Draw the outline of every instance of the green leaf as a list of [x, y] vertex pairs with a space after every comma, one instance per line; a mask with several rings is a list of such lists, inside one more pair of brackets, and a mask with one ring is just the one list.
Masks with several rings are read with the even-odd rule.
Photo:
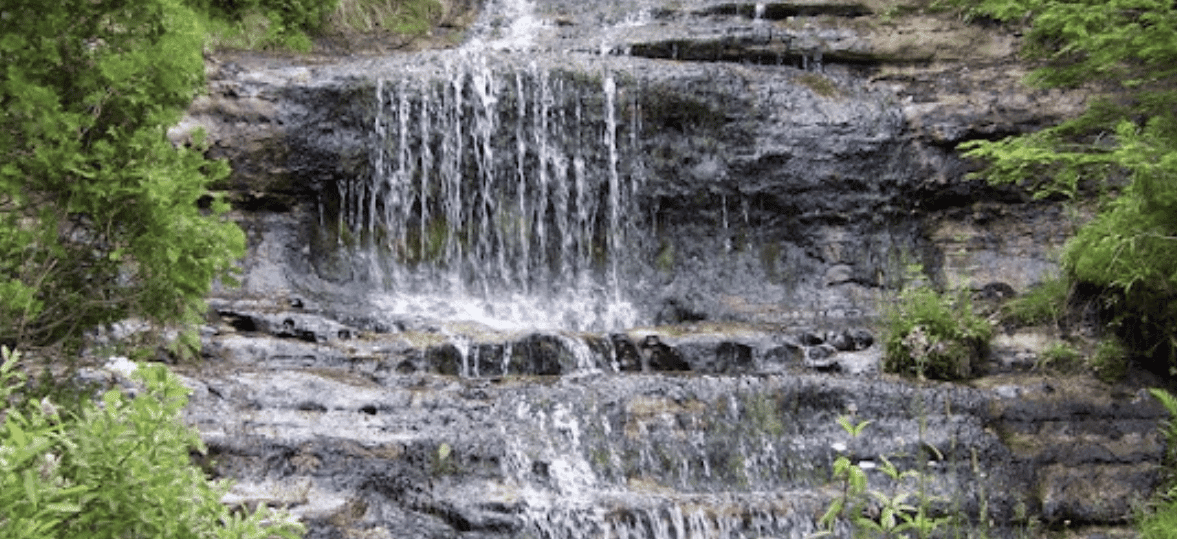
[[839, 498], [832, 501], [830, 505], [819, 520], [819, 524], [827, 527], [832, 528], [837, 518], [842, 512], [845, 506], [845, 499]]
[[865, 472], [860, 468], [856, 466], [852, 466], [849, 470], [849, 480], [850, 490], [854, 492], [861, 492], [865, 491], [867, 482]]
[[15, 410], [10, 410], [8, 420], [6, 423], [9, 433], [17, 447], [24, 447], [28, 446], [28, 439], [24, 431], [19, 425], [20, 417]]
[[38, 507], [39, 499], [37, 485], [38, 487], [39, 480], [35, 475], [33, 470], [25, 469], [23, 475], [23, 486], [25, 494], [25, 501], [29, 503], [35, 511]]

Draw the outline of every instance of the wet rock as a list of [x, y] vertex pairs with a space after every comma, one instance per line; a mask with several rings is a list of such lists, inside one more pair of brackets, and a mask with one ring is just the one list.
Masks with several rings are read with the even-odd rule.
[[[1025, 90], [1011, 34], [917, 11], [881, 24], [866, 5], [637, 0], [630, 3], [538, 0], [531, 20], [491, 2], [482, 25], [510, 38], [515, 20], [536, 22], [529, 49], [352, 58], [302, 67], [296, 60], [247, 58], [210, 64], [208, 96], [197, 100], [173, 138], [201, 125], [209, 132], [210, 156], [229, 159], [234, 173], [226, 182], [250, 241], [240, 291], [218, 289], [211, 303], [221, 317], [204, 334], [208, 369], [190, 378], [194, 391], [186, 416], [209, 445], [218, 474], [243, 479], [238, 503], [288, 503], [307, 520], [312, 537], [579, 537], [609, 529], [635, 538], [674, 528], [681, 535], [804, 536], [816, 531], [813, 518], [828, 506], [829, 464], [839, 446], [864, 463], [886, 456], [929, 473], [929, 488], [1002, 537], [1014, 519], [1113, 526], [1124, 522], [1128, 500], [1153, 488], [1165, 446], [1154, 430], [1164, 411], [1141, 394], [1116, 395], [1060, 380], [1024, 380], [1007, 373], [993, 388], [911, 383], [877, 375], [881, 349], [865, 326], [907, 277], [902, 261], [918, 260], [938, 283], [1005, 283], [1019, 291], [1058, 268], [1050, 254], [1069, 234], [1055, 205], [1034, 203], [964, 178], [972, 168], [954, 149], [962, 141], [1031, 131], [1073, 114], [1084, 95]], [[594, 283], [585, 290], [610, 300], [568, 309], [538, 330], [497, 331], [435, 312], [539, 290], [527, 309], [562, 303], [548, 281], [571, 267]], [[395, 178], [425, 178], [457, 140], [487, 151], [453, 163], [463, 179], [510, 178], [507, 187], [460, 184], [462, 208], [511, 210], [478, 223], [449, 223], [443, 185], [408, 194], [403, 206], [371, 194], [388, 186], [366, 181], [380, 165]], [[526, 281], [520, 290], [438, 301], [392, 313], [381, 300], [426, 283], [411, 278], [460, 267], [467, 289]], [[994, 347], [1006, 371], [1025, 369], [1031, 349], [1014, 340]], [[859, 439], [849, 441], [835, 417], [872, 421]], [[403, 136], [424, 153], [384, 152]], [[470, 122], [501, 128], [474, 144]], [[605, 178], [596, 200], [575, 179]], [[518, 168], [543, 172], [544, 182], [519, 183]], [[550, 329], [584, 319], [591, 335]], [[376, 215], [403, 216], [405, 227], [380, 227]], [[483, 226], [501, 235], [478, 246], [472, 234]], [[412, 272], [459, 250], [467, 258]], [[707, 327], [705, 321], [740, 322], [764, 327]], [[429, 210], [448, 219], [426, 227]], [[452, 228], [460, 242], [434, 237]], [[627, 330], [650, 322], [670, 327]]]
[[659, 337], [654, 335], [648, 335], [641, 341], [639, 348], [644, 358], [644, 370], [663, 371], [691, 371], [691, 366], [680, 354], [677, 350], [663, 343]]
[[825, 342], [823, 338], [815, 333], [809, 332], [805, 332], [801, 334], [799, 339], [801, 344], [809, 347], [821, 345]]
[[1147, 493], [1153, 492], [1160, 481], [1162, 471], [1155, 463], [1129, 466], [1114, 466], [1091, 464], [1080, 467], [1061, 465], [1047, 466], [1041, 473], [1039, 484], [1042, 494], [1042, 512], [1044, 520], [1056, 524], [1064, 522], [1130, 523], [1134, 520], [1137, 509], [1147, 498]]
[[609, 336], [615, 352], [615, 357], [618, 365], [618, 369], [622, 372], [636, 372], [642, 370], [642, 366], [643, 358], [638, 348], [627, 335], [619, 333], [614, 333]]
[[786, 344], [775, 346], [767, 350], [764, 354], [764, 363], [765, 371], [770, 372], [777, 372], [792, 366], [799, 365], [805, 356], [805, 349], [798, 344], [792, 343], [786, 343]]
[[440, 345], [428, 348], [425, 352], [425, 357], [430, 371], [445, 375], [456, 376], [463, 373], [465, 359], [461, 351], [454, 345], [450, 343], [445, 343]]
[[805, 366], [818, 372], [833, 373], [842, 372], [842, 367], [837, 356], [839, 350], [829, 343], [807, 348]]
[[513, 344], [510, 371], [519, 374], [548, 376], [573, 373], [580, 369], [591, 367], [585, 363], [589, 358], [578, 357], [576, 353], [568, 347], [568, 341], [552, 335], [533, 334]]
[[838, 351], [850, 351], [855, 349], [855, 343], [848, 331], [828, 332], [824, 341], [834, 348]]

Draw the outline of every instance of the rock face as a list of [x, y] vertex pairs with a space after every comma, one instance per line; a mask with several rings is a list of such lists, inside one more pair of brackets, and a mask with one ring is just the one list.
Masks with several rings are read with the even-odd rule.
[[[969, 166], [952, 149], [965, 140], [1027, 131], [1058, 120], [1081, 106], [1082, 95], [1027, 91], [1017, 82], [1024, 71], [1013, 59], [1014, 38], [997, 31], [923, 14], [914, 6], [678, 3], [584, 8], [551, 1], [533, 6], [491, 3], [484, 25], [526, 22], [477, 35], [464, 49], [302, 66], [241, 58], [211, 65], [210, 95], [196, 103], [181, 130], [198, 125], [209, 131], [213, 155], [229, 158], [235, 169], [232, 185], [256, 238], [242, 294], [321, 296], [325, 304], [391, 310], [370, 298], [375, 290], [403, 300], [405, 290], [427, 290], [450, 301], [490, 304], [498, 297], [525, 294], [545, 309], [552, 304], [576, 304], [579, 315], [550, 309], [541, 317], [560, 327], [603, 329], [704, 319], [765, 322], [874, 313], [880, 294], [912, 277], [906, 268], [917, 262], [935, 281], [977, 287], [1003, 281], [1022, 291], [1054, 268], [1050, 255], [1076, 223], [965, 178]], [[490, 318], [505, 319], [502, 308], [484, 308]]]
[[[210, 365], [188, 374], [196, 393], [188, 414], [213, 449], [216, 470], [244, 481], [231, 502], [289, 505], [311, 525], [311, 537], [805, 537], [837, 491], [828, 484], [836, 446], [870, 470], [871, 487], [889, 492], [879, 457], [926, 474], [935, 512], [968, 516], [953, 526], [1004, 536], [1042, 528], [1120, 526], [1156, 484], [1164, 446], [1154, 429], [1163, 412], [1138, 389], [1106, 390], [1081, 380], [1025, 378], [998, 361], [978, 387], [906, 383], [879, 374], [874, 319], [894, 289], [916, 278], [951, 286], [1019, 293], [1056, 270], [1052, 255], [1082, 218], [969, 179], [957, 143], [1033, 130], [1077, 112], [1085, 96], [1021, 88], [1015, 35], [928, 11], [921, 2], [720, 3], [707, 0], [600, 2], [494, 0], [485, 5], [464, 46], [451, 50], [309, 62], [238, 56], [210, 60], [210, 91], [172, 133], [179, 142], [196, 126], [207, 130], [212, 155], [232, 162], [231, 192], [251, 242], [239, 289], [217, 291], [205, 342]], [[872, 421], [867, 435], [851, 441], [835, 421], [841, 414]]]
[[[1166, 414], [1143, 390], [1113, 392], [1084, 378], [986, 377], [978, 388], [943, 384], [917, 386], [873, 375], [822, 372], [761, 334], [746, 332], [729, 331], [718, 345], [696, 336], [667, 345], [660, 337], [642, 339], [643, 372], [619, 372], [608, 366], [575, 365], [577, 354], [565, 335], [530, 335], [496, 346], [521, 350], [477, 366], [468, 360], [480, 356], [435, 344], [425, 350], [361, 341], [334, 346], [295, 339], [221, 338], [223, 358], [187, 375], [195, 393], [186, 414], [205, 439], [217, 471], [240, 481], [226, 501], [288, 507], [308, 524], [311, 537], [804, 537], [816, 531], [814, 522], [840, 491], [830, 480], [832, 459], [841, 451], [869, 472], [870, 488], [887, 494], [897, 488], [879, 469], [883, 456], [901, 468], [922, 472], [933, 513], [957, 515], [951, 530], [987, 529], [990, 536], [1022, 536], [1052, 529], [1096, 530], [1128, 523], [1134, 507], [1158, 484], [1165, 445], [1156, 427]], [[719, 375], [657, 373], [648, 351], [659, 346], [681, 363], [661, 363], [667, 371], [698, 368], [702, 356]], [[528, 368], [545, 375], [496, 374], [502, 358], [529, 359]], [[834, 420], [842, 415], [870, 423], [862, 435], [852, 439]], [[407, 372], [404, 361], [430, 363], [454, 376]], [[618, 346], [607, 357], [619, 366], [626, 352]]]

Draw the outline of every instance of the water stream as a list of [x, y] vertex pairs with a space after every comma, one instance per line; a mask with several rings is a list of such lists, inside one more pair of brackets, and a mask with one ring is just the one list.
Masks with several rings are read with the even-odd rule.
[[639, 317], [628, 297], [630, 270], [643, 228], [635, 199], [642, 181], [635, 151], [640, 134], [633, 96], [620, 89], [607, 67], [591, 75], [558, 70], [528, 59], [521, 52], [539, 27], [526, 1], [497, 2], [497, 20], [510, 19], [509, 25], [475, 34], [467, 44], [445, 57], [440, 72], [377, 79], [373, 93], [374, 113], [369, 142], [371, 173], [338, 183], [338, 222], [333, 225], [338, 245], [364, 266], [362, 274], [376, 292], [376, 305], [388, 315], [428, 314], [434, 318], [481, 322], [487, 326], [602, 330], [635, 326]]
[[[356, 270], [380, 311], [391, 317], [422, 316], [501, 329], [543, 330], [543, 336], [528, 342], [556, 346], [576, 364], [563, 371], [579, 377], [610, 376], [619, 371], [615, 350], [606, 350], [613, 364], [573, 331], [625, 329], [645, 322], [635, 303], [648, 262], [641, 259], [653, 235], [640, 198], [644, 186], [640, 100], [625, 82], [634, 78], [602, 61], [571, 69], [531, 51], [531, 45], [547, 28], [526, 0], [491, 1], [467, 44], [434, 58], [440, 65], [375, 78], [367, 156], [370, 173], [339, 182], [334, 197], [337, 219], [323, 221], [340, 249], [361, 267]], [[515, 430], [503, 433], [507, 457], [502, 464], [528, 535], [549, 539], [643, 538], [664, 539], [783, 537], [800, 538], [812, 532], [813, 494], [793, 492], [811, 485], [815, 472], [796, 458], [797, 443], [775, 415], [782, 404], [755, 392], [683, 404], [654, 399], [625, 412], [639, 419], [623, 426], [588, 398], [562, 402], [517, 401]], [[512, 340], [498, 345], [442, 329], [460, 360], [456, 373], [465, 378], [512, 376]], [[749, 226], [748, 202], [719, 195], [716, 212], [727, 253], [747, 247], [733, 242], [736, 228]], [[616, 47], [603, 41], [600, 51], [611, 55]]]

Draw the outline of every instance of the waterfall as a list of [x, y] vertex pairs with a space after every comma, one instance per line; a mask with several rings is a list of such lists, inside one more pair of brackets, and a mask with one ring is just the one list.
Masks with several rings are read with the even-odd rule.
[[618, 84], [611, 72], [590, 78], [484, 51], [462, 50], [437, 72], [376, 80], [369, 146], [370, 173], [339, 182], [337, 194], [336, 242], [356, 260], [357, 278], [373, 289], [376, 305], [388, 314], [433, 316], [477, 321], [492, 325], [525, 325], [536, 328], [597, 329], [629, 327], [638, 322], [636, 310], [627, 298], [628, 275], [637, 236], [635, 196], [639, 191], [634, 152], [639, 134], [633, 96]]
[[[715, 401], [691, 403], [653, 396], [639, 397], [618, 408], [603, 395], [593, 399], [557, 399], [520, 397], [511, 408], [515, 422], [502, 434], [508, 450], [502, 467], [516, 493], [527, 536], [549, 539], [716, 539], [775, 537], [801, 539], [815, 533], [812, 515], [824, 508], [824, 499], [805, 489], [821, 482], [822, 470], [799, 470], [800, 454], [811, 454], [820, 441], [803, 442], [785, 433], [796, 433], [796, 425], [784, 423], [769, 385], [745, 384], [739, 394], [715, 394]], [[700, 465], [715, 461], [716, 467], [706, 471]], [[570, 386], [568, 391], [587, 391], [583, 387]], [[703, 384], [725, 384], [716, 379]]]

